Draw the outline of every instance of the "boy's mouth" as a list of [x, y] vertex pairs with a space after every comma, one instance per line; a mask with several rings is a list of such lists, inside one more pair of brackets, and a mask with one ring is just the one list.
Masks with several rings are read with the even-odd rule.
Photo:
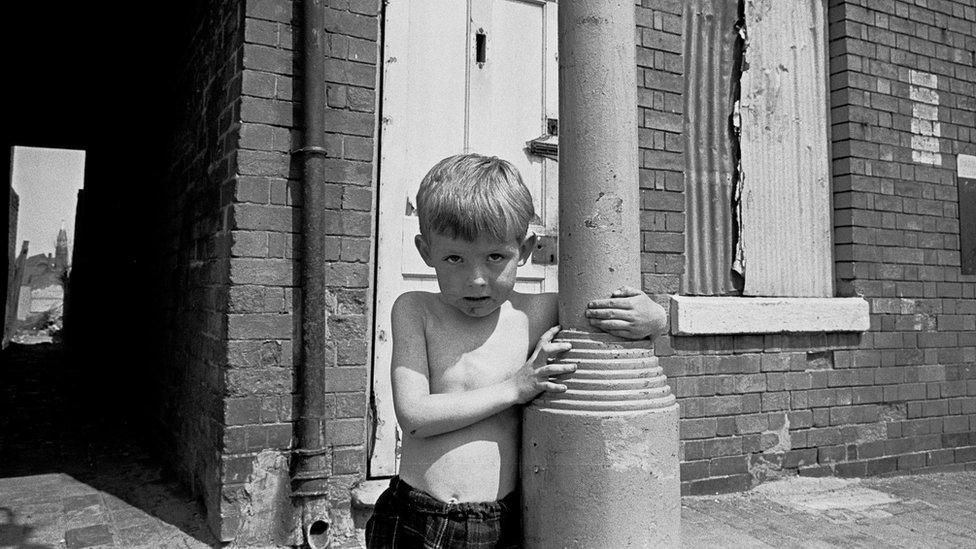
[[482, 296], [480, 297], [465, 297], [464, 299], [470, 302], [473, 302], [478, 303], [486, 301], [490, 299], [490, 296]]

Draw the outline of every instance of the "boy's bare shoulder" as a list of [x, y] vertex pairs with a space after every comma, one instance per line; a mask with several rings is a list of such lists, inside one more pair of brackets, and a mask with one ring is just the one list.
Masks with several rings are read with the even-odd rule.
[[427, 313], [432, 301], [436, 299], [435, 294], [423, 291], [408, 291], [398, 296], [393, 305], [392, 310], [392, 314], [395, 323], [397, 318], [411, 319], [423, 318], [427, 316]]
[[405, 292], [399, 295], [394, 302], [394, 307], [423, 307], [427, 305], [431, 299], [435, 298], [435, 294], [425, 291], [414, 290]]

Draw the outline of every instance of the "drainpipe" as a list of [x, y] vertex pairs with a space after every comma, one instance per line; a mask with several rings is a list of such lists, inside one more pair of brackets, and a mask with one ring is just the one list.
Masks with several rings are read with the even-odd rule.
[[[576, 0], [559, 4], [559, 107], [560, 111], [559, 198], [560, 221], [559, 320], [563, 330], [555, 339], [572, 343], [572, 349], [559, 361], [578, 364], [578, 369], [566, 381], [567, 393], [541, 396], [524, 410], [521, 472], [525, 547], [667, 547], [680, 545], [680, 486], [678, 446], [678, 408], [649, 341], [626, 341], [591, 328], [583, 315], [588, 300], [607, 297], [620, 286], [641, 287], [640, 257], [636, 61], [634, 1], [624, 0]], [[667, 320], [661, 307], [656, 320], [662, 332]]]
[[303, 46], [303, 146], [294, 152], [301, 155], [303, 200], [302, 204], [301, 319], [301, 355], [298, 365], [298, 405], [295, 432], [296, 447], [293, 451], [292, 496], [302, 511], [302, 527], [306, 543], [314, 549], [327, 546], [329, 523], [327, 509], [329, 458], [325, 434], [326, 391], [324, 369], [326, 363], [325, 250], [324, 162], [327, 154], [325, 147], [325, 0], [304, 0], [302, 24]]

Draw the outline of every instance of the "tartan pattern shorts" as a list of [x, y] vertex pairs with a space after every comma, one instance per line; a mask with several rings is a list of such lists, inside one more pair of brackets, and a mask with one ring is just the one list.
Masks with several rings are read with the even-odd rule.
[[443, 502], [420, 490], [414, 488], [397, 477], [393, 477], [388, 488], [382, 493], [375, 504], [374, 511], [366, 526], [366, 543], [368, 549], [381, 548], [520, 548], [521, 529], [519, 496], [514, 491], [501, 500], [492, 502], [456, 503]]

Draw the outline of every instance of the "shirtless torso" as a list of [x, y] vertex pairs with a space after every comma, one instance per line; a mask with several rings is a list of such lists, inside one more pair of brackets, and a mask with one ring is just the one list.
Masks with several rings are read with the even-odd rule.
[[[499, 384], [523, 366], [542, 334], [556, 323], [556, 294], [520, 294], [515, 292], [493, 313], [485, 317], [473, 318], [442, 302], [434, 293], [414, 292], [404, 297], [416, 314], [408, 315], [421, 325], [413, 327], [418, 338], [422, 327], [430, 395], [460, 393]], [[498, 500], [514, 490], [517, 484], [520, 437], [519, 406], [508, 406], [500, 411], [464, 427], [432, 436], [420, 437], [407, 431], [403, 434], [399, 475], [407, 483], [426, 492], [443, 501], [468, 502]]]

